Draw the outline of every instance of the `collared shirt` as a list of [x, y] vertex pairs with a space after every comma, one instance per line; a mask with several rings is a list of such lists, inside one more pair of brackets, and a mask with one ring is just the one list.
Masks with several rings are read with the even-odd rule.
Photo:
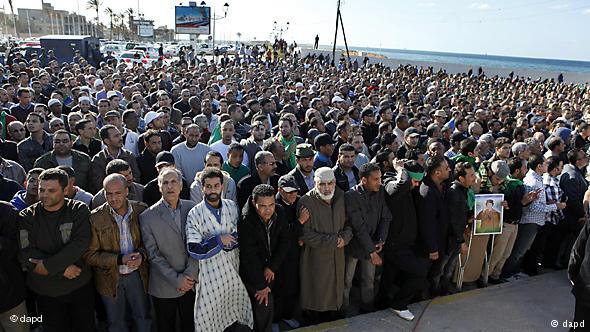
[[[134, 252], [134, 248], [132, 236], [130, 228], [130, 220], [132, 212], [133, 212], [132, 205], [127, 201], [128, 208], [126, 214], [122, 216], [115, 211], [111, 208], [110, 211], [116, 222], [119, 229], [120, 237], [120, 253], [124, 255]], [[119, 265], [119, 273], [123, 274], [127, 274], [132, 272], [137, 269], [132, 269], [125, 265]]]
[[532, 170], [529, 170], [523, 181], [528, 191], [541, 189], [538, 200], [537, 199], [527, 206], [523, 208], [523, 212], [520, 224], [533, 223], [541, 226], [545, 225], [546, 215], [549, 212], [557, 210], [556, 204], [547, 204], [547, 200], [545, 187], [543, 183], [543, 177]]
[[304, 180], [309, 190], [313, 189], [315, 184], [314, 179], [314, 172], [312, 169], [312, 172], [307, 176], [300, 171], [299, 171], [303, 177]]
[[[543, 175], [543, 181], [545, 188], [546, 197], [547, 201], [552, 202], [560, 202], [562, 197], [563, 192], [559, 185], [559, 180], [555, 177], [551, 176], [548, 172]], [[556, 225], [558, 222], [564, 218], [563, 211], [561, 210], [557, 210], [546, 213], [546, 222]]]
[[167, 201], [163, 200], [164, 204], [169, 212], [172, 219], [175, 223], [178, 229], [182, 231], [181, 216], [181, 212], [180, 214], [181, 208], [181, 200], [179, 199], [177, 204], [176, 209], [173, 209]]

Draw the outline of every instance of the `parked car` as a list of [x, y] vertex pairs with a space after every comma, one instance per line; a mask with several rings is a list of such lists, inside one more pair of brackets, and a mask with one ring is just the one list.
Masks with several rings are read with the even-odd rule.
[[148, 59], [155, 61], [157, 61], [157, 60], [159, 56], [158, 49], [155, 48], [150, 46], [141, 45], [139, 46], [135, 46], [131, 51], [135, 50], [139, 50], [143, 51]]
[[176, 57], [178, 54], [179, 46], [177, 45], [168, 45], [164, 47], [164, 56], [167, 57]]
[[113, 57], [114, 56], [117, 56], [124, 51], [124, 49], [123, 45], [119, 44], [106, 44], [101, 46], [101, 53], [104, 55], [106, 55], [108, 51], [112, 52]]
[[124, 62], [129, 67], [133, 67], [135, 63], [138, 63], [142, 65], [147, 68], [151, 66], [151, 61], [147, 58], [145, 53], [143, 51], [139, 50], [128, 50], [130, 51], [125, 51], [121, 53], [119, 57], [119, 61]]

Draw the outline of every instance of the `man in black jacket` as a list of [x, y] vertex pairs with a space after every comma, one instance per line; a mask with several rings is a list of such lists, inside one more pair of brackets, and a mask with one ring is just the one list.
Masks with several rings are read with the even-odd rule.
[[27, 309], [25, 303], [25, 295], [24, 278], [22, 273], [22, 269], [18, 261], [17, 256], [19, 250], [18, 241], [18, 225], [20, 221], [18, 214], [12, 205], [4, 201], [0, 201], [0, 234], [0, 267], [0, 294], [3, 294], [0, 298], [0, 330], [13, 331], [29, 331], [28, 323], [14, 322], [8, 318], [14, 316], [21, 317], [27, 315]]
[[[146, 184], [143, 193], [143, 202], [150, 206], [154, 205], [162, 198], [162, 194], [160, 191], [157, 177]], [[156, 165], [157, 173], [161, 172], [165, 168], [175, 168], [175, 161], [174, 157], [171, 152], [167, 151], [161, 151], [156, 157]], [[182, 188], [180, 194], [180, 199], [190, 200], [190, 187], [183, 175], [182, 182]]]
[[354, 147], [350, 144], [347, 143], [340, 146], [338, 156], [338, 160], [336, 164], [333, 168], [334, 174], [336, 178], [336, 182], [337, 186], [345, 192], [347, 192], [359, 182], [359, 171], [354, 165], [356, 157], [356, 153]]
[[238, 224], [238, 236], [240, 240], [240, 275], [251, 298], [254, 315], [254, 330], [268, 332], [272, 331], [275, 297], [271, 290], [274, 288], [275, 274], [280, 270], [289, 247], [289, 239], [288, 228], [281, 208], [277, 208], [274, 189], [270, 185], [264, 184], [259, 184], [252, 190], [252, 194], [243, 209], [242, 218]]
[[275, 317], [280, 318], [292, 328], [294, 329], [300, 326], [299, 322], [294, 319], [294, 315], [299, 295], [299, 265], [301, 246], [299, 239], [301, 237], [303, 224], [309, 219], [310, 214], [306, 208], [302, 208], [298, 215], [297, 206], [300, 196], [297, 194], [300, 189], [294, 176], [290, 175], [283, 175], [278, 182], [278, 192], [275, 197], [277, 206], [281, 207], [284, 213], [284, 217], [288, 225], [289, 241], [290, 245], [283, 263], [280, 270], [277, 274], [277, 280], [275, 283]]
[[299, 196], [305, 195], [309, 190], [313, 189], [314, 185], [314, 172], [313, 168], [314, 158], [314, 153], [311, 145], [306, 143], [298, 144], [296, 149], [295, 154], [297, 165], [294, 169], [289, 172], [288, 175], [294, 176], [299, 188]]
[[444, 198], [444, 189], [442, 183], [450, 176], [450, 169], [445, 158], [433, 156], [426, 163], [426, 175], [420, 187], [416, 202], [417, 204], [419, 232], [421, 235], [421, 243], [423, 251], [431, 261], [431, 265], [429, 273], [429, 283], [432, 295], [437, 295], [440, 291], [440, 279], [445, 265], [448, 260], [447, 246], [449, 225], [449, 216], [448, 207], [445, 203]]
[[391, 221], [387, 238], [383, 247], [383, 270], [378, 297], [376, 304], [378, 309], [392, 308], [397, 315], [407, 320], [411, 320], [415, 317], [408, 309], [408, 305], [417, 294], [421, 293], [425, 286], [428, 267], [428, 260], [420, 255], [415, 245], [417, 240], [418, 224], [413, 192], [418, 190], [424, 175], [424, 168], [414, 160], [395, 164], [396, 173], [386, 173], [383, 182], [386, 193], [385, 197], [386, 203], [392, 213], [395, 212], [395, 218]]
[[450, 281], [458, 260], [459, 252], [464, 258], [467, 253], [468, 247], [464, 239], [464, 234], [467, 222], [473, 210], [474, 196], [471, 186], [475, 180], [475, 171], [472, 164], [468, 162], [459, 162], [455, 167], [455, 180], [446, 194], [445, 201], [448, 207], [450, 227], [448, 242], [448, 255], [445, 255], [446, 261], [439, 272], [443, 274], [440, 277], [440, 295], [447, 295]]
[[577, 239], [573, 247], [570, 258], [568, 269], [568, 276], [573, 286], [572, 291], [576, 299], [574, 321], [578, 323], [585, 321], [587, 325], [590, 320], [590, 241], [588, 241], [590, 234], [590, 222], [587, 220]]
[[360, 268], [361, 284], [361, 311], [368, 312], [373, 310], [375, 274], [376, 266], [382, 265], [382, 260], [379, 255], [383, 247], [392, 217], [391, 212], [385, 203], [385, 192], [381, 186], [381, 171], [378, 165], [374, 163], [362, 164], [359, 173], [361, 182], [345, 193], [346, 211], [347, 219], [352, 227], [354, 236], [350, 242], [345, 248], [346, 258], [344, 299], [343, 304], [344, 308], [348, 307], [350, 291], [357, 266]]

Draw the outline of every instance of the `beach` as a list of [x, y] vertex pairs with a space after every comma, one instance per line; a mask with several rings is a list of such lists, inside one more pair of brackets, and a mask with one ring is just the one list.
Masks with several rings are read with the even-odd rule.
[[[515, 76], [524, 77], [529, 77], [535, 80], [539, 78], [557, 79], [558, 75], [562, 73], [565, 82], [580, 84], [585, 84], [590, 82], [590, 72], [556, 71], [540, 70], [518, 67], [503, 68], [493, 67], [481, 66], [487, 76], [496, 76], [506, 77], [513, 71]], [[478, 67], [472, 65], [449, 63], [434, 62], [413, 60], [390, 58], [382, 58], [369, 56], [369, 64], [379, 63], [394, 68], [400, 65], [405, 65], [409, 64], [422, 67], [433, 67], [435, 71], [442, 69], [451, 74], [464, 73], [472, 69], [474, 73], [477, 73]], [[302, 57], [312, 54], [328, 56], [332, 56], [332, 49], [315, 49], [302, 47], [301, 50]], [[351, 61], [357, 60], [361, 66], [366, 55], [356, 56], [351, 55]], [[339, 58], [345, 51], [341, 49], [336, 49], [336, 57]]]

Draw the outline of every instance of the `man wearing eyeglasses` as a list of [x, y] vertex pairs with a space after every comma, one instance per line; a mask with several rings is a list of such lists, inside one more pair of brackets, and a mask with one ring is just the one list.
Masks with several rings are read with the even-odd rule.
[[252, 174], [243, 178], [240, 181], [237, 186], [238, 190], [237, 191], [238, 204], [240, 208], [245, 205], [254, 187], [260, 184], [268, 184], [277, 189], [277, 187], [279, 176], [275, 174], [277, 166], [275, 158], [271, 152], [265, 151], [259, 151], [255, 156], [255, 170], [253, 170]]

